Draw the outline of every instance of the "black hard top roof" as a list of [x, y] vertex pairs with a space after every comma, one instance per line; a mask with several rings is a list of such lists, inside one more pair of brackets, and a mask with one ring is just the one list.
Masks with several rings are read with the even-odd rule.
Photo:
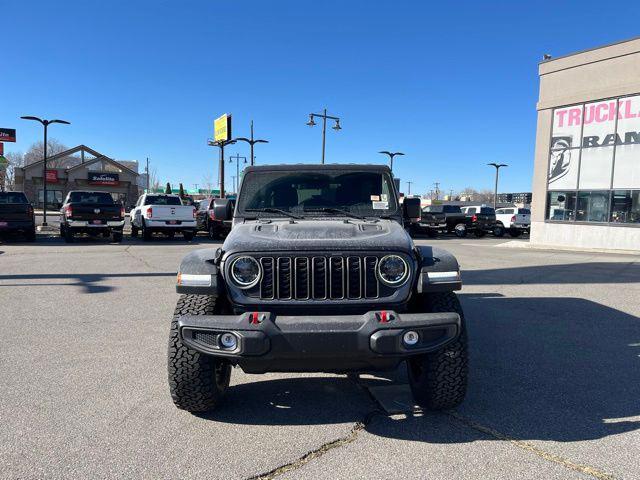
[[268, 165], [250, 166], [246, 168], [246, 172], [283, 171], [307, 171], [330, 170], [361, 171], [379, 171], [390, 172], [388, 165], [378, 164], [278, 164], [276, 165]]

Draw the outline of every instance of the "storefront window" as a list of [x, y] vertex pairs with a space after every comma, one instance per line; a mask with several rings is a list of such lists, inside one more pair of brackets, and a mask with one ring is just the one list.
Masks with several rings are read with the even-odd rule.
[[582, 191], [578, 193], [577, 207], [575, 219], [578, 221], [595, 222], [607, 222], [609, 217], [609, 191]]
[[553, 221], [571, 221], [575, 219], [576, 199], [576, 192], [549, 192], [548, 196], [547, 219]]
[[616, 190], [612, 192], [611, 208], [610, 221], [614, 223], [631, 223], [640, 224], [640, 191], [622, 190]]
[[[62, 205], [63, 197], [63, 192], [60, 190], [53, 190], [47, 189], [47, 209], [58, 209]], [[38, 190], [38, 207], [42, 208], [44, 201], [44, 190]]]

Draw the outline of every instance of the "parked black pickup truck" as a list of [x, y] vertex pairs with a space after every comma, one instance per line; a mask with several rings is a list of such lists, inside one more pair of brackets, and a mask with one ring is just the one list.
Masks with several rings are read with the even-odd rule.
[[466, 230], [470, 230], [478, 237], [482, 237], [494, 231], [496, 224], [496, 216], [494, 208], [483, 205], [479, 205], [475, 206], [467, 206], [460, 208], [468, 220], [465, 231], [461, 232], [456, 229], [455, 232], [457, 236], [462, 237], [466, 236]]
[[[235, 199], [230, 199], [226, 202], [222, 202], [217, 198], [211, 197], [201, 201], [196, 212], [197, 230], [208, 232], [209, 238], [214, 239], [225, 238], [231, 229], [233, 211], [235, 207]], [[215, 204], [217, 202], [224, 206], [225, 212], [224, 218], [229, 220], [225, 220], [216, 217], [216, 211]]]
[[101, 235], [105, 237], [112, 236], [114, 242], [122, 242], [125, 212], [124, 206], [115, 202], [110, 194], [106, 192], [82, 191], [70, 191], [67, 196], [61, 209], [60, 230], [60, 236], [64, 238], [66, 242], [73, 242], [75, 234], [85, 233], [93, 237]]
[[419, 231], [424, 232], [431, 237], [435, 236], [439, 232], [455, 233], [457, 237], [465, 237], [468, 232], [472, 232], [478, 237], [482, 237], [493, 230], [495, 223], [495, 213], [491, 207], [478, 206], [460, 208], [462, 207], [455, 205], [430, 205], [422, 209], [422, 215], [418, 225]]
[[0, 234], [21, 233], [25, 236], [27, 241], [35, 241], [36, 237], [34, 209], [23, 192], [0, 192]]

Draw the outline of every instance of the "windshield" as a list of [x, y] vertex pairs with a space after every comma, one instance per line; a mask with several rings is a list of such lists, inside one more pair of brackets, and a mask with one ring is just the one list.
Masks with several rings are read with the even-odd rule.
[[396, 214], [398, 207], [390, 177], [382, 172], [369, 172], [322, 169], [318, 171], [298, 172], [248, 172], [242, 182], [242, 189], [239, 199], [238, 211], [242, 213], [249, 212], [251, 216], [263, 213], [269, 216], [286, 216], [286, 213], [304, 216], [329, 215], [338, 216], [342, 215], [381, 216]]
[[28, 203], [27, 199], [24, 193], [16, 192], [0, 192], [0, 204], [24, 204]]
[[114, 203], [111, 194], [104, 192], [71, 192], [69, 200], [72, 203], [85, 203], [106, 204], [110, 204]]
[[147, 196], [145, 201], [145, 205], [182, 205], [180, 198], [176, 196], [154, 195]]

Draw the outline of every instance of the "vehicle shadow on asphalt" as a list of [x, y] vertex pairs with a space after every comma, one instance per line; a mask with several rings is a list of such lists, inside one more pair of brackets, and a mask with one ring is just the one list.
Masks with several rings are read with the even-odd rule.
[[623, 284], [640, 283], [640, 263], [630, 262], [597, 262], [562, 264], [538, 266], [523, 266], [507, 268], [472, 270], [461, 270], [463, 285], [508, 285], [531, 284], [600, 284], [618, 283]]
[[[470, 343], [470, 367], [468, 396], [455, 414], [512, 438], [569, 442], [597, 439], [639, 429], [640, 399], [640, 318], [581, 298], [509, 298], [487, 294], [460, 294], [467, 315]], [[355, 383], [343, 376], [262, 380], [257, 375], [254, 382], [232, 386], [225, 406], [204, 418], [231, 423], [261, 425], [312, 425], [363, 421], [370, 413], [380, 409], [364, 387], [406, 382], [402, 365], [399, 370]], [[377, 416], [366, 427], [368, 433], [405, 440], [439, 443], [472, 442], [489, 436], [450, 418], [460, 428], [442, 428], [441, 413], [421, 413], [409, 408], [405, 418]]]
[[[10, 287], [56, 286], [74, 286], [82, 288], [82, 293], [93, 294], [110, 292], [116, 289], [112, 285], [98, 284], [109, 279], [120, 278], [127, 278], [172, 277], [176, 277], [176, 272], [136, 272], [134, 273], [92, 274], [16, 274], [6, 275], [0, 274], [0, 282], [5, 282], [9, 281], [9, 283], [0, 283], [0, 289]], [[32, 282], [32, 280], [43, 280], [43, 282]], [[54, 280], [61, 280], [58, 283]], [[50, 282], [45, 280], [53, 280]]]

